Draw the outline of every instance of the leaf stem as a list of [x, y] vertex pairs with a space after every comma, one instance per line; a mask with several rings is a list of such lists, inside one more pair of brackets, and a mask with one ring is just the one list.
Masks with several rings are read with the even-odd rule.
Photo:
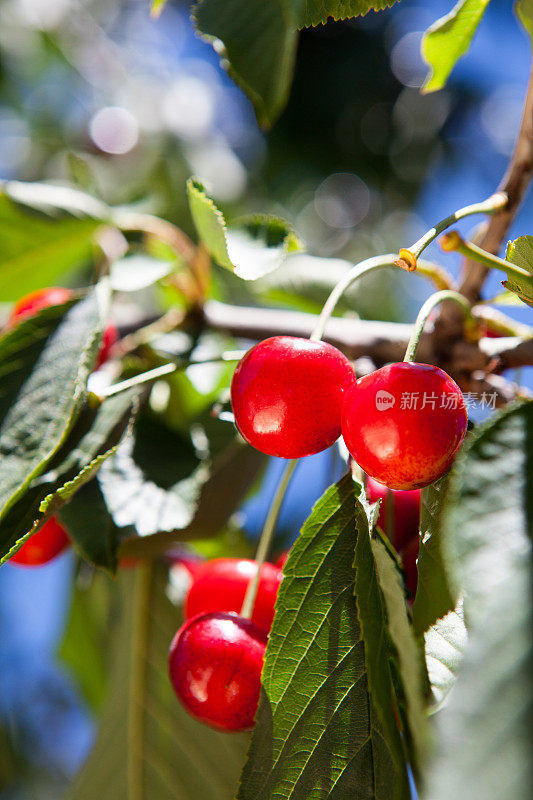
[[280, 480], [266, 519], [260, 539], [256, 554], [257, 570], [253, 578], [249, 582], [241, 610], [241, 616], [249, 619], [252, 615], [255, 603], [259, 582], [261, 569], [265, 561], [271, 546], [273, 536], [283, 501], [292, 476], [299, 459], [293, 459], [288, 461]]
[[238, 361], [245, 355], [246, 351], [241, 350], [239, 351], [227, 351], [219, 355], [214, 357], [195, 360], [193, 359], [177, 363], [168, 363], [137, 375], [113, 385], [104, 390], [100, 395], [100, 398], [112, 396], [136, 386], [151, 382], [179, 370], [187, 368], [194, 365], [211, 364]]
[[415, 359], [416, 351], [426, 323], [433, 309], [440, 303], [447, 300], [451, 300], [457, 303], [463, 310], [466, 318], [472, 325], [478, 327], [472, 314], [470, 305], [464, 296], [455, 291], [449, 290], [444, 290], [433, 294], [428, 298], [422, 306], [419, 312], [405, 353], [404, 362], [412, 363]]
[[457, 231], [451, 231], [441, 237], [440, 244], [443, 250], [458, 252], [470, 259], [490, 268], [497, 269], [504, 272], [510, 277], [515, 276], [520, 279], [525, 279], [529, 284], [533, 286], [533, 274], [515, 264], [511, 263], [492, 254], [471, 242], [463, 239]]
[[502, 192], [497, 192], [484, 201], [466, 206], [456, 211], [452, 214], [439, 222], [429, 230], [418, 240], [407, 249], [417, 260], [425, 248], [446, 229], [458, 221], [468, 216], [478, 214], [492, 214], [503, 209], [507, 203], [508, 199], [506, 194]]
[[131, 660], [132, 670], [129, 691], [129, 712], [127, 733], [128, 743], [127, 776], [128, 800], [140, 800], [144, 797], [143, 784], [143, 766], [144, 762], [143, 741], [144, 715], [144, 698], [146, 679], [146, 653], [148, 637], [148, 627], [150, 616], [148, 612], [150, 588], [152, 577], [152, 565], [147, 563], [138, 566], [135, 571], [133, 598], [127, 598], [124, 590], [122, 597], [122, 603], [133, 601], [133, 627], [131, 637]]

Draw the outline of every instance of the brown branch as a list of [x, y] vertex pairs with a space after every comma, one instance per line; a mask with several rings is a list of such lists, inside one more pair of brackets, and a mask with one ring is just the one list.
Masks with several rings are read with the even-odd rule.
[[[508, 168], [498, 189], [507, 195], [508, 201], [504, 208], [492, 216], [480, 244], [483, 249], [495, 255], [499, 253], [506, 235], [530, 183], [533, 173], [533, 71], [528, 86], [520, 130]], [[467, 259], [463, 266], [459, 291], [473, 303], [480, 299], [481, 290], [488, 273], [487, 267]]]
[[[333, 317], [327, 324], [324, 339], [339, 348], [352, 360], [367, 357], [378, 366], [390, 362], [402, 360], [412, 329], [410, 324]], [[204, 307], [204, 321], [207, 326], [241, 338], [259, 340], [275, 335], [285, 334], [295, 336], [308, 337], [316, 324], [316, 315], [296, 311], [264, 308], [254, 308], [230, 305], [210, 300]], [[446, 355], [446, 367], [451, 374], [465, 384], [467, 375], [496, 366], [498, 371], [533, 364], [533, 339], [524, 339], [520, 337], [507, 337], [499, 339], [483, 338], [477, 344], [461, 340], [454, 342]], [[423, 335], [417, 354], [417, 360], [427, 363], [436, 363], [433, 347], [433, 334], [429, 332]]]

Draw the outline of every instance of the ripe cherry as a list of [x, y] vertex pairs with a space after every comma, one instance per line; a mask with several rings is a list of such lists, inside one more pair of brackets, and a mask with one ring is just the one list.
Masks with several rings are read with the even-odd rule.
[[[197, 570], [187, 595], [185, 603], [185, 617], [190, 618], [201, 613], [218, 611], [240, 613], [248, 585], [256, 574], [257, 564], [253, 560], [233, 558], [219, 558], [204, 563]], [[273, 622], [277, 592], [283, 576], [281, 570], [269, 563], [264, 563], [261, 570], [259, 583], [251, 620], [257, 625], [268, 632]]]
[[280, 555], [275, 562], [274, 561], [276, 567], [278, 567], [278, 569], [283, 570], [283, 568], [289, 556], [290, 551], [288, 550], [280, 554]]
[[348, 390], [343, 407], [342, 433], [349, 451], [365, 472], [379, 482], [393, 489], [410, 490], [428, 485], [436, 480], [448, 470], [467, 430], [467, 413], [460, 387], [442, 370], [432, 365], [400, 362], [389, 365], [361, 378]]
[[231, 397], [237, 428], [249, 444], [266, 454], [291, 459], [310, 455], [321, 451], [333, 444], [340, 435], [342, 402], [345, 392], [355, 381], [355, 374], [349, 362], [341, 352], [329, 344], [286, 336], [277, 336], [265, 340], [252, 347], [237, 366], [232, 380]]
[[367, 496], [371, 504], [381, 500], [378, 523], [390, 539], [397, 551], [401, 551], [414, 536], [418, 537], [420, 513], [420, 506], [421, 490], [415, 489], [406, 491], [389, 489], [368, 476], [366, 483]]
[[55, 517], [52, 517], [35, 533], [30, 537], [10, 559], [10, 562], [24, 566], [40, 566], [52, 560], [70, 545], [70, 540], [67, 533]]
[[400, 555], [404, 572], [405, 582], [407, 593], [407, 598], [410, 600], [414, 599], [416, 593], [418, 577], [417, 560], [419, 552], [420, 540], [418, 535], [412, 538], [401, 552]]
[[[8, 326], [12, 327], [22, 320], [32, 316], [41, 310], [50, 306], [64, 303], [73, 297], [74, 293], [71, 289], [63, 287], [49, 287], [31, 292], [20, 299], [15, 303], [8, 319]], [[99, 368], [109, 357], [110, 351], [118, 338], [118, 330], [113, 323], [109, 322], [103, 332], [97, 363], [95, 369]]]
[[169, 659], [170, 680], [179, 699], [191, 715], [213, 727], [230, 731], [249, 730], [253, 725], [259, 699], [261, 683], [261, 674], [267, 640], [266, 632], [247, 619], [231, 614], [218, 612], [198, 615], [187, 621], [177, 632], [170, 646]]

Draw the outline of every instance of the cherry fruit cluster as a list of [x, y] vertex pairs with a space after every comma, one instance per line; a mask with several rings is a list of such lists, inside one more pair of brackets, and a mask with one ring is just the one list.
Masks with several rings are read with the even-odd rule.
[[236, 425], [244, 439], [255, 448], [267, 454], [290, 459], [311, 455], [327, 448], [342, 434], [348, 450], [364, 471], [377, 481], [393, 489], [412, 490], [431, 484], [449, 469], [466, 432], [467, 414], [463, 396], [457, 384], [440, 368], [425, 364], [401, 362], [388, 365], [357, 380], [348, 358], [330, 344], [295, 337], [277, 336], [263, 341], [251, 348], [236, 368], [231, 387], [231, 396]]
[[196, 570], [184, 604], [185, 622], [172, 641], [169, 654], [169, 674], [175, 693], [187, 711], [197, 719], [213, 727], [228, 731], [247, 730], [253, 726], [260, 695], [261, 676], [267, 639], [274, 616], [276, 596], [283, 574], [277, 566], [267, 563], [261, 566], [258, 587], [251, 619], [243, 618], [240, 613], [248, 586], [257, 571], [257, 563], [248, 559], [220, 558], [206, 562]]

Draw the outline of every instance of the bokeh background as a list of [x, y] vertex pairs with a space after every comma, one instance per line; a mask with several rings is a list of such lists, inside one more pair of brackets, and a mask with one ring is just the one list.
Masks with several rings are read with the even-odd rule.
[[[290, 220], [313, 255], [336, 259], [327, 266], [302, 256], [260, 284], [261, 300], [316, 311], [348, 263], [409, 244], [434, 222], [459, 207], [489, 195], [499, 182], [513, 145], [530, 67], [530, 44], [505, 0], [492, 0], [469, 54], [459, 62], [445, 91], [423, 97], [418, 90], [427, 72], [419, 53], [422, 31], [453, 6], [451, 0], [404, 0], [392, 9], [354, 22], [336, 23], [302, 32], [290, 104], [269, 133], [258, 130], [250, 103], [220, 68], [215, 53], [192, 30], [187, 3], [169, 2], [159, 20], [150, 19], [148, 0], [3, 0], [0, 4], [0, 179], [69, 181], [113, 204], [133, 203], [176, 222], [192, 234], [184, 192], [185, 179], [193, 172], [206, 181], [216, 201], [230, 217], [249, 211], [274, 212]], [[0, 570], [0, 796], [1, 800], [58, 798], [86, 756], [94, 737], [94, 720], [55, 656], [67, 616], [74, 557], [68, 552], [49, 565], [32, 571], [5, 564]], [[420, 278], [393, 274], [366, 280], [350, 298], [350, 307], [369, 318], [412, 320], [429, 287]], [[343, 468], [335, 451], [302, 460], [284, 506], [280, 526], [288, 538], [294, 537], [315, 500]], [[260, 491], [245, 504], [238, 521], [250, 538], [258, 535], [282, 465], [272, 459]], [[259, 302], [252, 290], [226, 274], [217, 285], [218, 296], [233, 302]], [[516, 221], [514, 234], [528, 233], [533, 201], [530, 197]], [[434, 245], [432, 255], [456, 275], [459, 265], [454, 255], [443, 256]], [[501, 287], [496, 275], [487, 283], [487, 295], [496, 295]], [[528, 309], [512, 308], [506, 312], [525, 322]], [[520, 379], [532, 387], [531, 368]]]

